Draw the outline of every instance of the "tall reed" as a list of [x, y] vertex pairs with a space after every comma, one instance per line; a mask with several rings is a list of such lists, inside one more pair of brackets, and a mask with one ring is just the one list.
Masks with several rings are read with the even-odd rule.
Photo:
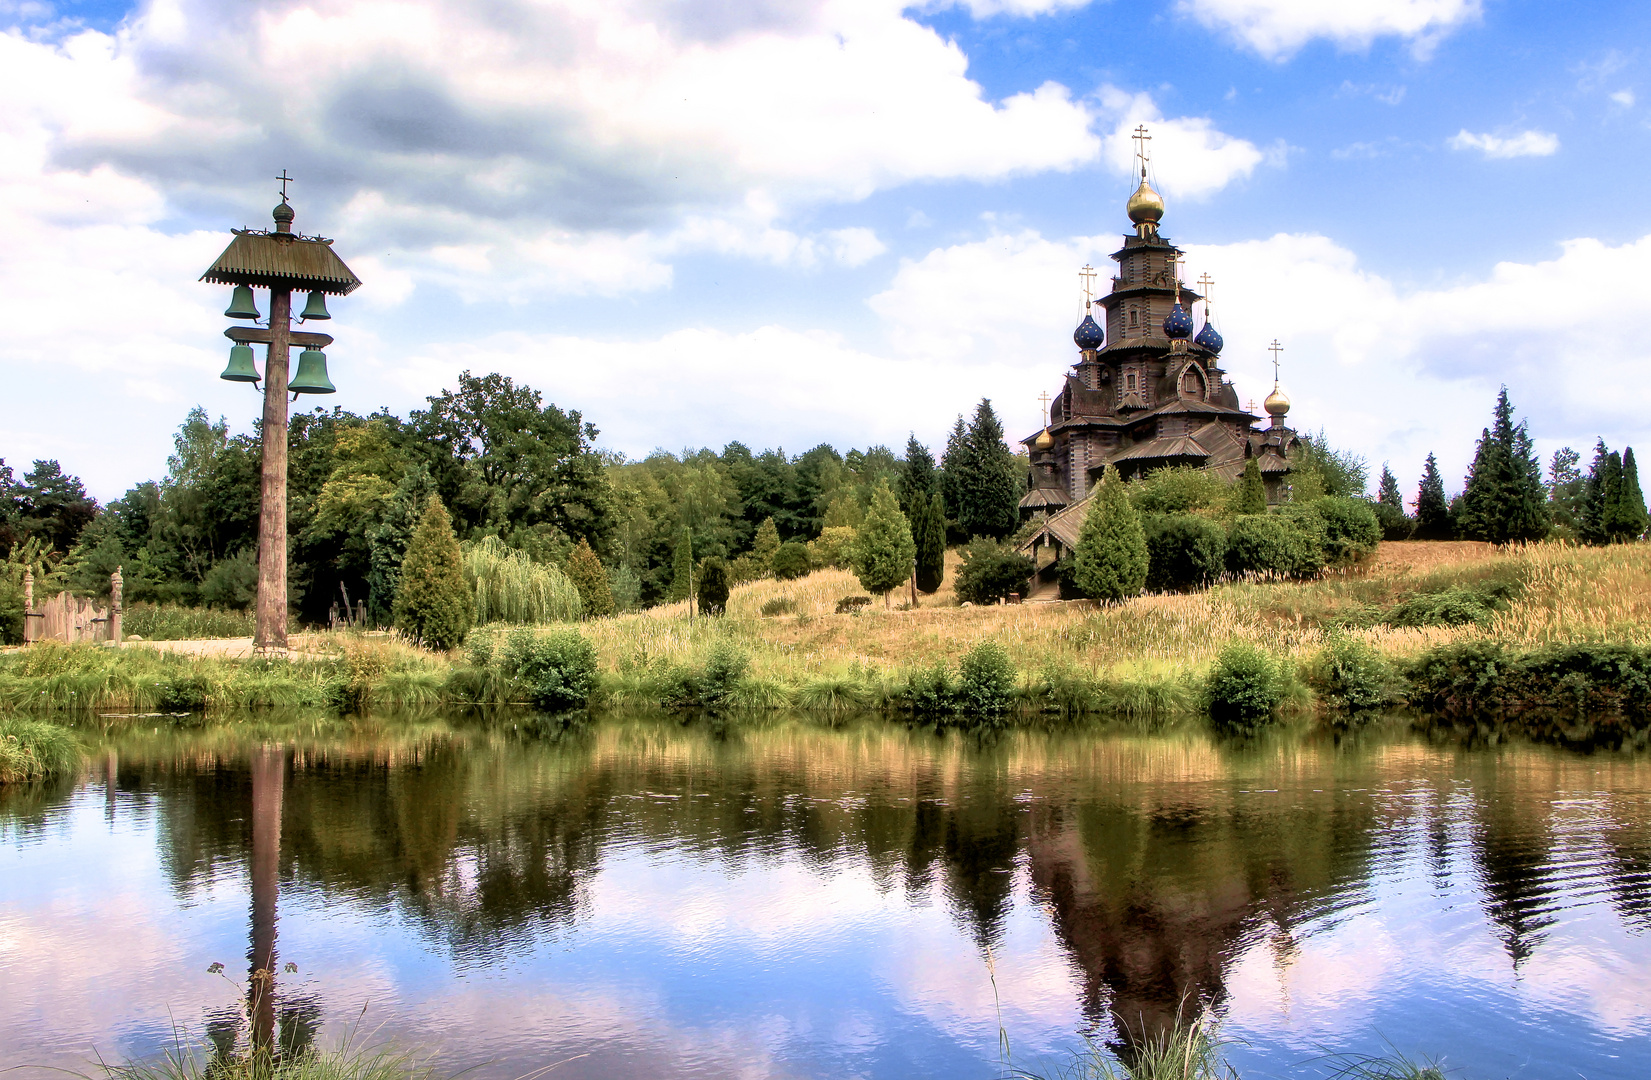
[[576, 586], [556, 567], [534, 562], [524, 554], [510, 549], [496, 537], [485, 537], [463, 547], [466, 572], [475, 581], [475, 615], [477, 625], [493, 622], [532, 624], [578, 620], [583, 610]]

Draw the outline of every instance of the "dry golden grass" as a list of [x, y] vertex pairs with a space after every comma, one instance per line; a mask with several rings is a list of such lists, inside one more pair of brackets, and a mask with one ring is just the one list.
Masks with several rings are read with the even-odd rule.
[[[941, 661], [953, 665], [981, 640], [1001, 643], [1022, 673], [1058, 666], [1112, 679], [1195, 677], [1230, 642], [1249, 642], [1298, 661], [1322, 649], [1330, 617], [1357, 605], [1389, 605], [1415, 592], [1515, 575], [1527, 583], [1524, 594], [1489, 625], [1353, 630], [1391, 656], [1411, 656], [1440, 644], [1488, 636], [1527, 646], [1572, 640], [1651, 643], [1651, 544], [1595, 549], [1548, 544], [1499, 551], [1489, 545], [1457, 542], [1384, 544], [1376, 558], [1361, 568], [1312, 582], [1236, 583], [1188, 595], [1155, 595], [1108, 607], [1080, 601], [962, 608], [946, 593], [924, 598], [917, 611], [886, 610], [878, 601], [858, 615], [834, 614], [839, 598], [863, 593], [852, 573], [827, 569], [793, 582], [761, 581], [734, 589], [727, 618], [688, 622], [685, 604], [584, 624], [607, 670], [619, 670], [657, 662], [698, 666], [715, 643], [731, 640], [750, 654], [754, 677], [792, 686], [821, 677], [876, 672], [888, 675]], [[791, 598], [796, 613], [763, 618], [761, 605], [781, 595]]]

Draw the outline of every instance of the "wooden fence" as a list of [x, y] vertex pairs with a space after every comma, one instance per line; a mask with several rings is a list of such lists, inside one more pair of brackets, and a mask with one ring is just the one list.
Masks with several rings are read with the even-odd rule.
[[24, 580], [25, 608], [24, 643], [45, 640], [56, 640], [68, 643], [109, 641], [118, 642], [122, 640], [122, 572], [118, 569], [111, 576], [111, 603], [106, 607], [99, 607], [90, 599], [75, 596], [67, 591], [45, 601], [37, 611], [34, 601], [34, 587], [32, 574], [25, 571]]

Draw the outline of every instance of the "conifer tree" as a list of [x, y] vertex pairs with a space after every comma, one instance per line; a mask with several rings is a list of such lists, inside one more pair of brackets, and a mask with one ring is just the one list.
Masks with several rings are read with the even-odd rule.
[[697, 604], [699, 613], [712, 616], [724, 614], [731, 589], [731, 584], [726, 563], [719, 557], [709, 557], [701, 561], [697, 583]]
[[1011, 534], [1019, 524], [1019, 502], [1025, 485], [1020, 463], [1004, 442], [1002, 425], [991, 406], [990, 400], [983, 397], [967, 430], [968, 452], [954, 482], [957, 499], [956, 514], [960, 530], [968, 535], [1000, 539]]
[[1462, 511], [1458, 526], [1464, 537], [1502, 544], [1540, 539], [1547, 534], [1551, 522], [1541, 468], [1524, 423], [1513, 424], [1513, 409], [1505, 386], [1498, 395], [1493, 426], [1483, 431], [1462, 496]]
[[1403, 500], [1396, 478], [1385, 462], [1384, 463], [1379, 484], [1378, 495], [1378, 502], [1403, 512]]
[[1417, 503], [1417, 525], [1416, 536], [1421, 539], [1438, 540], [1450, 539], [1453, 531], [1451, 522], [1450, 507], [1445, 495], [1442, 477], [1438, 469], [1435, 455], [1430, 453], [1426, 460], [1423, 476], [1419, 485]]
[[447, 511], [437, 496], [431, 496], [401, 565], [393, 612], [396, 627], [403, 633], [433, 649], [444, 650], [460, 644], [473, 621], [475, 602], [465, 577], [461, 552]]
[[914, 540], [916, 547], [916, 586], [921, 593], [934, 593], [944, 581], [944, 563], [946, 551], [946, 542], [943, 499], [938, 491], [931, 492], [921, 518], [921, 526], [914, 522]]
[[615, 604], [608, 575], [599, 558], [586, 540], [581, 539], [570, 554], [566, 564], [566, 574], [579, 593], [584, 616], [588, 618], [600, 617], [614, 614]]
[[667, 598], [668, 602], [675, 602], [690, 598], [692, 590], [693, 568], [691, 549], [691, 531], [686, 527], [680, 532], [673, 559], [673, 575]]
[[888, 606], [890, 592], [907, 581], [913, 572], [916, 552], [909, 520], [901, 511], [897, 499], [885, 481], [879, 481], [864, 522], [857, 532], [852, 555], [852, 564], [858, 578], [868, 592], [883, 595]]
[[1579, 526], [1582, 497], [1585, 489], [1585, 479], [1578, 467], [1579, 454], [1573, 449], [1566, 445], [1553, 453], [1548, 466], [1548, 485], [1551, 514], [1555, 523], [1576, 530]]
[[1595, 453], [1583, 488], [1578, 516], [1577, 533], [1582, 542], [1592, 545], [1602, 545], [1608, 542], [1608, 535], [1605, 528], [1606, 506], [1606, 485], [1611, 482], [1610, 453], [1602, 439], [1597, 439]]
[[[959, 414], [949, 435], [941, 463], [940, 487], [943, 496], [946, 516], [951, 522], [957, 522], [961, 500], [959, 488], [961, 478], [973, 469], [972, 450], [967, 425], [963, 417]], [[962, 539], [969, 539], [965, 534]]]
[[1252, 457], [1247, 461], [1234, 495], [1236, 512], [1240, 514], [1254, 514], [1267, 512], [1265, 489], [1256, 458]]
[[1619, 499], [1619, 520], [1622, 524], [1623, 536], [1626, 541], [1632, 541], [1642, 537], [1651, 526], [1644, 497], [1637, 476], [1637, 467], [1632, 448], [1628, 447], [1624, 452], [1622, 462], [1623, 471]]
[[915, 522], [914, 508], [921, 502], [926, 505], [935, 489], [937, 479], [934, 460], [929, 450], [911, 434], [908, 440], [904, 464], [900, 473], [897, 492], [902, 511]]
[[1144, 587], [1148, 568], [1147, 546], [1140, 519], [1125, 490], [1125, 486], [1115, 467], [1108, 465], [1089, 506], [1080, 534], [1075, 554], [1074, 581], [1080, 590], [1093, 599], [1112, 602], [1139, 595]]
[[754, 537], [752, 555], [758, 564], [763, 575], [767, 576], [774, 572], [774, 557], [780, 546], [781, 542], [774, 518], [770, 515], [759, 526]]
[[1382, 470], [1377, 499], [1374, 509], [1384, 540], [1404, 540], [1409, 538], [1415, 530], [1415, 522], [1404, 512], [1403, 499], [1396, 478], [1384, 462]]

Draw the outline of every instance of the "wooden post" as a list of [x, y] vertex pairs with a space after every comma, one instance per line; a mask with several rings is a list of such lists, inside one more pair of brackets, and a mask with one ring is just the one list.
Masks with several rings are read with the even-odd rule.
[[270, 291], [270, 341], [266, 357], [262, 444], [262, 481], [258, 555], [258, 591], [256, 605], [254, 648], [258, 652], [284, 654], [288, 644], [287, 625], [287, 494], [289, 345], [291, 288], [272, 287]]
[[25, 645], [37, 639], [37, 634], [34, 621], [34, 585], [32, 571], [26, 569], [23, 576], [24, 598], [24, 619], [23, 638]]
[[122, 568], [117, 565], [117, 569], [111, 576], [111, 604], [108, 619], [109, 639], [118, 646], [124, 640], [122, 625], [123, 603], [123, 581]]
[[250, 1041], [254, 1050], [270, 1051], [274, 1045], [276, 1008], [274, 999], [275, 985], [278, 887], [285, 760], [284, 747], [264, 745], [253, 751], [251, 766], [251, 863], [249, 870], [252, 896], [249, 986]]

